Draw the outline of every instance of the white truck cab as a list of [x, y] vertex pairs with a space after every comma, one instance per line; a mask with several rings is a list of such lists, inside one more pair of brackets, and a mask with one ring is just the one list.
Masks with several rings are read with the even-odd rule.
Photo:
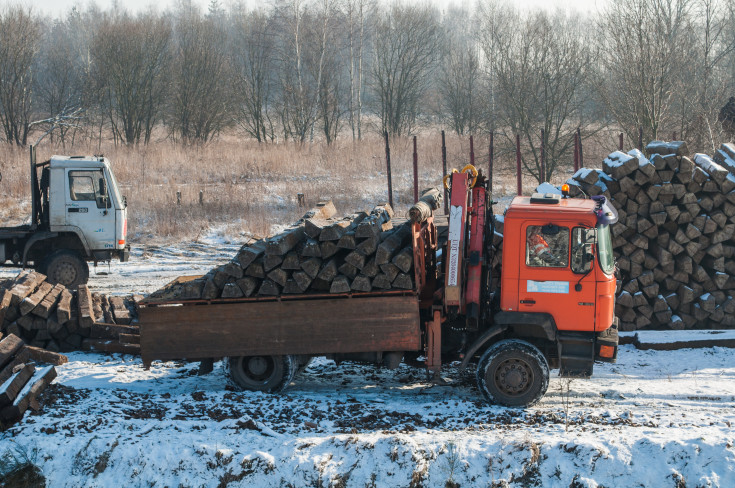
[[108, 160], [101, 156], [53, 156], [46, 162], [36, 164], [32, 147], [31, 166], [32, 212], [31, 224], [17, 227], [0, 227], [0, 263], [6, 266], [27, 266], [31, 265], [48, 276], [49, 281], [61, 283], [72, 288], [86, 282], [89, 274], [88, 260], [96, 264], [116, 258], [123, 262], [129, 259], [129, 246], [127, 242], [127, 202], [120, 192]]

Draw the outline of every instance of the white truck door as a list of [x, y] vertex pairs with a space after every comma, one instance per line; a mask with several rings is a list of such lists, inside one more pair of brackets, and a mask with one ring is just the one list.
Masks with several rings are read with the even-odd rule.
[[66, 216], [67, 224], [81, 229], [86, 238], [91, 250], [104, 250], [115, 249], [115, 213], [108, 196], [103, 192], [108, 186], [101, 169], [68, 169], [65, 183], [66, 189]]

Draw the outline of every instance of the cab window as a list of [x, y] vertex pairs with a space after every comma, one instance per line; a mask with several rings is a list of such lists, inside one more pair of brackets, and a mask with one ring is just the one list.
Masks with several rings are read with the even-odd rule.
[[554, 224], [548, 224], [543, 226], [535, 225], [528, 226], [526, 230], [526, 265], [534, 267], [541, 267], [564, 268], [569, 265], [569, 229], [566, 227], [561, 227]]
[[589, 228], [575, 227], [572, 232], [571, 259], [571, 268], [574, 273], [583, 274], [589, 273], [592, 269], [594, 258], [595, 229]]
[[73, 201], [95, 201], [98, 208], [109, 208], [110, 204], [109, 199], [106, 194], [105, 185], [103, 180], [104, 176], [102, 171], [69, 171], [69, 178], [70, 199]]

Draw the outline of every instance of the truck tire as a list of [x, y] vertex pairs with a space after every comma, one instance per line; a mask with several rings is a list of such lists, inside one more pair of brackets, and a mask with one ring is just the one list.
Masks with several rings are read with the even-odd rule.
[[527, 342], [515, 338], [498, 342], [487, 349], [479, 361], [476, 376], [478, 387], [488, 402], [511, 407], [521, 407], [533, 405], [547, 392], [549, 380], [549, 369], [548, 362], [539, 349]]
[[229, 378], [235, 386], [244, 390], [274, 393], [279, 392], [286, 388], [294, 378], [298, 364], [294, 357], [289, 355], [281, 356], [248, 356], [230, 357], [227, 362]]
[[47, 275], [47, 281], [53, 284], [59, 283], [70, 289], [77, 289], [79, 285], [87, 283], [89, 275], [89, 268], [87, 262], [76, 252], [69, 250], [60, 250], [49, 255], [43, 263], [40, 271]]

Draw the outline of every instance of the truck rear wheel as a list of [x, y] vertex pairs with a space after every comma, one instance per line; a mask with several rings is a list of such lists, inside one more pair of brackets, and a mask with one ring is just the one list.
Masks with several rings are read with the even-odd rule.
[[89, 268], [86, 261], [82, 259], [78, 253], [68, 250], [60, 250], [53, 253], [43, 262], [41, 271], [46, 274], [50, 283], [54, 284], [59, 283], [70, 289], [76, 289], [79, 285], [87, 283], [89, 275]]
[[236, 386], [242, 389], [252, 391], [260, 391], [272, 393], [282, 391], [294, 378], [298, 364], [294, 357], [290, 355], [282, 356], [248, 356], [232, 357], [228, 358], [229, 377]]
[[513, 407], [531, 406], [537, 402], [545, 393], [548, 387], [549, 379], [549, 369], [548, 362], [538, 348], [527, 342], [515, 339], [501, 341], [488, 348], [482, 356], [478, 365], [476, 375], [478, 387], [484, 396], [490, 403]]

